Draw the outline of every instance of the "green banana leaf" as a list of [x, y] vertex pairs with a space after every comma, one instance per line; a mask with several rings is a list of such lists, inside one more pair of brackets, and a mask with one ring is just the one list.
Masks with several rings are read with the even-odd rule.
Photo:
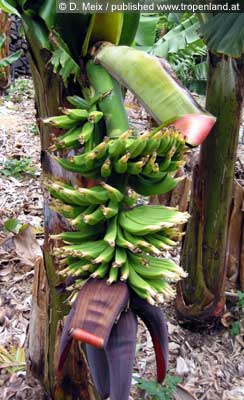
[[148, 15], [150, 16], [141, 15], [135, 39], [137, 45], [143, 47], [143, 50], [150, 49], [154, 45], [156, 37], [156, 27], [159, 20], [159, 15], [156, 16], [152, 15], [154, 16]]
[[131, 46], [134, 40], [138, 27], [140, 17], [140, 13], [133, 12], [135, 13], [124, 13], [124, 16], [122, 30], [120, 38], [119, 45], [126, 45]]
[[209, 50], [215, 53], [227, 55], [235, 58], [239, 58], [244, 52], [244, 13], [219, 13], [219, 14], [209, 19], [203, 26], [201, 30], [203, 37], [207, 44]]
[[200, 39], [198, 31], [200, 27], [200, 23], [195, 16], [192, 16], [186, 20], [182, 22], [157, 41], [152, 49], [151, 53], [161, 57], [168, 58], [168, 53], [176, 53], [180, 50], [186, 49], [189, 44], [193, 44], [194, 42], [198, 42], [198, 46], [201, 44], [204, 48], [204, 43]]

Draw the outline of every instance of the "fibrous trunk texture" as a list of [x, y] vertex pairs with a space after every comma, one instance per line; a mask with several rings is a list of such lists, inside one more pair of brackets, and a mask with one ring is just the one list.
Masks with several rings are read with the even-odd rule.
[[182, 257], [182, 265], [189, 275], [178, 286], [178, 294], [176, 302], [177, 311], [182, 319], [194, 321], [206, 321], [220, 315], [223, 309], [225, 301], [224, 294], [224, 288], [226, 272], [225, 259], [227, 232], [235, 162], [244, 92], [244, 65], [243, 58], [239, 59], [214, 55], [209, 53], [209, 75], [207, 95], [207, 110], [217, 117], [217, 122], [209, 136], [201, 147], [199, 163], [194, 169], [193, 180], [193, 190], [191, 202], [191, 218], [188, 224], [186, 236], [184, 241]]

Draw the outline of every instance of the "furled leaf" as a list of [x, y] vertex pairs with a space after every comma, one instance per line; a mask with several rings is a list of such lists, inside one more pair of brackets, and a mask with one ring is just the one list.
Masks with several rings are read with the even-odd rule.
[[244, 54], [244, 13], [220, 13], [215, 16], [209, 19], [204, 25], [201, 29], [201, 31], [209, 49], [211, 51], [215, 53], [222, 54], [237, 58]]

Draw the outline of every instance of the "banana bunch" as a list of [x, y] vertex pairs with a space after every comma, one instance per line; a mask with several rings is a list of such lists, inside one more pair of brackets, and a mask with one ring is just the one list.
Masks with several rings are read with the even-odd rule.
[[[185, 142], [181, 133], [173, 128], [159, 128], [136, 135], [130, 128], [117, 137], [108, 137], [103, 134], [103, 140], [98, 142], [95, 132], [97, 123], [104, 117], [102, 112], [96, 109], [96, 103], [105, 93], [88, 101], [77, 96], [68, 97], [68, 101], [75, 107], [62, 109], [63, 115], [46, 119], [44, 122], [56, 128], [66, 129], [66, 133], [58, 137], [49, 150], [54, 151], [61, 149], [80, 149], [68, 159], [52, 156], [66, 170], [77, 173], [84, 177], [98, 179], [101, 183], [90, 188], [77, 187], [59, 180], [44, 179], [44, 185], [51, 195], [50, 208], [68, 220], [72, 230], [49, 236], [54, 242], [53, 255], [58, 258], [62, 268], [59, 274], [66, 277], [72, 277], [72, 289], [78, 289], [87, 278], [107, 278], [108, 286], [119, 280], [124, 281], [142, 298], [153, 304], [163, 301], [163, 298], [175, 294], [168, 283], [184, 276], [184, 271], [172, 261], [163, 258], [164, 252], [176, 246], [181, 235], [176, 226], [187, 222], [189, 215], [171, 208], [160, 206], [135, 206], [137, 193], [146, 196], [154, 194], [162, 194], [173, 189], [177, 183], [173, 173], [184, 163]], [[126, 182], [131, 189], [127, 195]], [[114, 186], [123, 187], [122, 191]]]
[[77, 108], [62, 108], [61, 110], [63, 115], [47, 118], [43, 120], [43, 122], [55, 128], [64, 129], [67, 131], [62, 135], [54, 138], [54, 142], [49, 148], [50, 151], [54, 151], [60, 149], [66, 149], [73, 148], [77, 149], [81, 147], [86, 143], [90, 143], [91, 148], [94, 140], [93, 136], [95, 129], [95, 125], [100, 121], [103, 116], [102, 112], [96, 110], [96, 103], [100, 98], [102, 96], [94, 96], [89, 102], [78, 96], [72, 96], [67, 98], [70, 103]]
[[124, 196], [122, 192], [104, 182], [97, 186], [93, 186], [92, 188], [83, 188], [77, 187], [58, 181], [53, 181], [49, 179], [44, 179], [43, 184], [49, 192], [53, 198], [50, 203], [50, 208], [54, 211], [62, 215], [69, 220], [71, 226], [79, 230], [88, 228], [87, 225], [95, 225], [100, 224], [113, 217], [118, 214]]
[[180, 238], [180, 234], [175, 226], [186, 222], [189, 214], [179, 212], [174, 209], [160, 206], [140, 206], [128, 211], [118, 211], [102, 222], [98, 220], [96, 224], [91, 223], [86, 213], [83, 218], [78, 231], [61, 233], [57, 235], [51, 235], [52, 240], [62, 240], [66, 245], [58, 248], [54, 248], [53, 255], [60, 259], [59, 264], [66, 266], [59, 273], [63, 276], [71, 276], [82, 280], [77, 282], [78, 286], [85, 279], [89, 277], [96, 278], [106, 278], [109, 285], [119, 280], [128, 282], [131, 288], [141, 297], [148, 300], [152, 304], [163, 301], [163, 295], [167, 297], [174, 294], [167, 281], [177, 280], [184, 276], [184, 271], [173, 262], [162, 257], [164, 251], [169, 249], [177, 244], [176, 240]]
[[[180, 133], [172, 128], [157, 131], [147, 132], [137, 136], [132, 136], [133, 132], [129, 129], [119, 137], [114, 139], [106, 137], [97, 145], [90, 150], [66, 159], [54, 157], [57, 162], [65, 169], [74, 172], [78, 173], [85, 177], [100, 179], [107, 179], [117, 174], [127, 174], [129, 177], [129, 185], [138, 193], [146, 196], [154, 194], [162, 194], [173, 189], [177, 184], [177, 179], [173, 178], [174, 173], [178, 168], [184, 164], [183, 154], [185, 147], [185, 143]], [[87, 136], [85, 132], [92, 132], [92, 123], [88, 121], [84, 124], [82, 128], [73, 128], [68, 135], [61, 136], [61, 142], [70, 143], [77, 134], [81, 143], [79, 129], [84, 130], [82, 136], [82, 144]]]

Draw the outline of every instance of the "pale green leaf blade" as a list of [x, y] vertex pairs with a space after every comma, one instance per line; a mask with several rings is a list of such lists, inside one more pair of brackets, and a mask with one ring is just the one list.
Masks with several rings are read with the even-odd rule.
[[[200, 114], [205, 112], [201, 108], [195, 101], [188, 91], [182, 87], [173, 75], [168, 64], [164, 61], [138, 50], [123, 46], [116, 47], [108, 44], [108, 46], [103, 46], [96, 56], [96, 60], [103, 65], [114, 78], [127, 87], [135, 94], [153, 117], [159, 123], [175, 120], [183, 115], [190, 114]], [[124, 60], [122, 64], [120, 60]]]
[[153, 46], [153, 45], [155, 41], [156, 32], [156, 28], [159, 18], [158, 16], [144, 16], [144, 15], [140, 17], [139, 25], [136, 34], [136, 44], [140, 46]]

